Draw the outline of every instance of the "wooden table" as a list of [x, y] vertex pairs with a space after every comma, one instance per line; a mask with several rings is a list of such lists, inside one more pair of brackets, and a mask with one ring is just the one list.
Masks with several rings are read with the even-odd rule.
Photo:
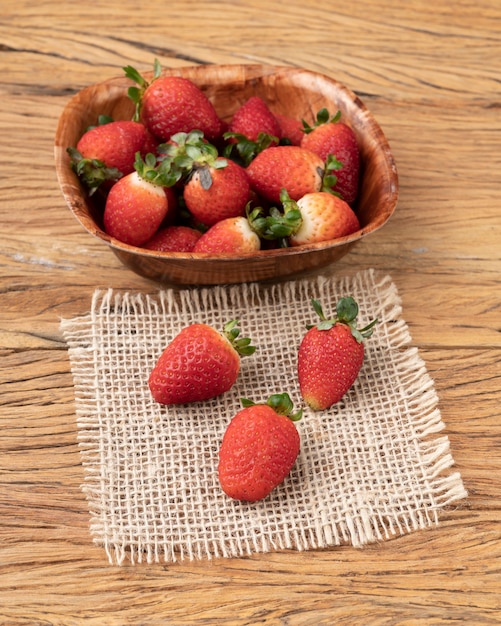
[[[0, 623], [5, 624], [324, 624], [501, 624], [501, 419], [501, 293], [500, 140], [501, 6], [497, 0], [468, 3], [374, 0], [340, 4], [300, 0], [214, 3], [205, 1], [59, 3], [3, 0], [0, 19], [1, 127], [0, 376]], [[91, 542], [87, 504], [80, 489], [83, 473], [77, 444], [74, 395], [67, 349], [58, 326], [60, 319], [87, 313], [95, 287], [155, 292], [159, 288], [124, 269], [107, 247], [86, 233], [66, 208], [56, 180], [53, 163], [53, 140], [58, 117], [72, 93], [93, 82], [121, 74], [124, 64], [150, 70], [155, 56], [166, 66], [212, 63], [268, 62], [308, 68], [337, 78], [358, 93], [380, 122], [392, 147], [400, 175], [400, 200], [394, 216], [382, 230], [365, 240], [329, 271], [341, 275], [372, 267], [389, 273], [398, 287], [411, 334], [434, 379], [453, 455], [470, 497], [440, 516], [440, 526], [359, 549], [347, 546], [324, 551], [272, 553], [248, 558], [174, 564], [110, 566], [103, 549]]]

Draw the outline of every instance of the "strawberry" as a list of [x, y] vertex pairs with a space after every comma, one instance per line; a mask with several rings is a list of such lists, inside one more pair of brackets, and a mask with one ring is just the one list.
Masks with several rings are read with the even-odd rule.
[[[306, 194], [296, 202], [292, 200], [284, 188], [280, 197], [283, 209], [282, 211], [276, 207], [271, 207], [267, 216], [261, 216], [253, 222], [254, 229], [261, 239], [270, 240], [279, 239], [281, 247], [297, 246], [322, 242], [345, 236], [357, 231], [360, 227], [359, 220], [350, 206], [340, 198], [328, 192], [320, 191]], [[260, 209], [255, 207], [254, 211], [255, 215]]]
[[301, 121], [286, 115], [279, 113], [275, 113], [275, 117], [280, 127], [281, 139], [283, 145], [285, 145], [283, 140], [288, 140], [291, 145], [300, 146], [304, 135], [303, 125], [302, 125]]
[[279, 144], [281, 137], [281, 127], [264, 100], [257, 96], [252, 96], [235, 112], [223, 137], [227, 143], [224, 149], [224, 156], [230, 158], [245, 167], [262, 151], [270, 146]]
[[297, 202], [297, 207], [301, 213], [302, 221], [301, 226], [289, 238], [289, 244], [293, 247], [306, 244], [322, 242], [349, 235], [360, 229], [360, 224], [357, 216], [347, 202], [336, 196], [323, 191], [303, 195]]
[[110, 121], [106, 116], [100, 116], [98, 124], [85, 132], [77, 143], [76, 148], [71, 147], [67, 149], [72, 161], [72, 167], [88, 188], [91, 196], [104, 181], [114, 181], [134, 171], [135, 154], [139, 151], [143, 158], [148, 152], [154, 152], [156, 147], [155, 141], [151, 135], [141, 123], [129, 120], [119, 121]]
[[216, 223], [207, 230], [199, 239], [193, 248], [193, 252], [198, 252], [214, 254], [226, 254], [230, 253], [234, 255], [253, 253], [261, 249], [261, 244], [260, 238], [253, 228], [248, 218], [240, 216], [239, 217], [227, 218]]
[[219, 157], [210, 162], [202, 165], [195, 164], [192, 172], [184, 187], [183, 196], [186, 206], [190, 213], [197, 222], [209, 227], [222, 220], [245, 215], [245, 209], [250, 196], [250, 184], [245, 169], [233, 161]]
[[151, 133], [160, 141], [168, 141], [171, 136], [179, 132], [188, 132], [195, 129], [200, 130], [209, 141], [218, 138], [222, 133], [222, 124], [213, 105], [203, 91], [192, 81], [184, 77], [172, 75], [162, 75], [159, 62], [155, 59], [153, 79], [149, 82], [145, 80], [137, 70], [130, 66], [123, 68], [127, 77], [136, 82], [138, 87], [134, 86], [128, 89], [129, 97], [136, 103], [135, 119], [141, 120]]
[[292, 414], [292, 403], [288, 394], [276, 394], [271, 396], [265, 404], [256, 404], [248, 400], [242, 399], [243, 408], [231, 420], [224, 434], [219, 452], [218, 477], [223, 491], [232, 499], [254, 502], [265, 498], [288, 476], [298, 456], [300, 449], [300, 437], [294, 422], [301, 418], [302, 411]]
[[301, 147], [295, 146], [271, 146], [258, 154], [246, 168], [252, 189], [266, 200], [273, 202], [279, 202], [281, 190], [285, 188], [292, 199], [297, 200], [307, 193], [322, 190], [324, 171], [324, 163], [320, 157], [314, 153]]
[[183, 197], [184, 203], [192, 218], [192, 222], [206, 228], [226, 218], [245, 215], [245, 208], [250, 196], [250, 184], [245, 170], [237, 163], [219, 156], [217, 148], [206, 140], [201, 131], [194, 130], [187, 133], [182, 132], [174, 134], [167, 143], [158, 145], [158, 150], [161, 160], [168, 160], [170, 169], [180, 174], [183, 187]]
[[[251, 141], [256, 141], [261, 133], [275, 137], [275, 143], [278, 143], [281, 137], [281, 128], [275, 117], [264, 100], [258, 96], [251, 96], [248, 100], [235, 111], [229, 124], [227, 133], [231, 135], [242, 135]], [[230, 141], [235, 141], [235, 139], [230, 137]]]
[[352, 297], [346, 297], [339, 300], [336, 307], [336, 315], [331, 319], [326, 319], [319, 302], [312, 298], [312, 305], [321, 320], [316, 326], [307, 326], [308, 330], [304, 336], [299, 347], [297, 364], [298, 378], [301, 394], [306, 403], [315, 411], [327, 409], [340, 400], [352, 386], [358, 375], [364, 361], [364, 339], [370, 336], [378, 320], [374, 320], [360, 331], [356, 326], [356, 320], [358, 313], [358, 305]]
[[240, 331], [237, 320], [232, 320], [225, 325], [222, 333], [207, 324], [195, 323], [183, 328], [165, 348], [150, 374], [148, 382], [151, 393], [156, 402], [166, 405], [189, 403], [207, 400], [227, 392], [235, 383], [240, 370], [240, 358], [254, 353], [255, 349], [249, 338], [239, 338]]
[[153, 237], [149, 241], [145, 243], [143, 247], [147, 249], [163, 252], [191, 252], [202, 233], [200, 231], [185, 225], [173, 225], [175, 224], [159, 229]]
[[331, 173], [337, 178], [331, 188], [336, 192], [349, 204], [353, 204], [356, 199], [358, 192], [360, 164], [360, 155], [356, 136], [352, 128], [340, 121], [340, 111], [331, 118], [327, 109], [321, 109], [317, 115], [316, 121], [313, 128], [304, 122], [304, 135], [300, 146], [319, 155], [325, 162], [330, 154], [335, 157], [335, 164]]
[[156, 159], [150, 152], [144, 161], [137, 155], [135, 171], [118, 180], [110, 190], [106, 199], [103, 220], [105, 231], [111, 236], [124, 243], [136, 246], [141, 246], [149, 240], [156, 232], [169, 212], [169, 203], [164, 187], [173, 184], [167, 169], [156, 168]]

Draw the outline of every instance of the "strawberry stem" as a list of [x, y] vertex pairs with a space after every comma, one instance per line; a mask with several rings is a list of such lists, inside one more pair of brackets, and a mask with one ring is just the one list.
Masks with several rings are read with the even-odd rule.
[[243, 337], [239, 338], [240, 330], [238, 327], [238, 320], [231, 320], [224, 325], [223, 329], [223, 333], [230, 343], [240, 356], [247, 356], [251, 355], [256, 351], [256, 347], [251, 344], [251, 339], [247, 337]]
[[327, 108], [321, 108], [317, 113], [315, 121], [312, 127], [303, 119], [302, 121], [303, 127], [303, 131], [307, 134], [311, 133], [315, 128], [324, 124], [329, 123], [335, 123], [339, 121], [341, 117], [341, 111], [339, 110], [331, 117]]
[[221, 169], [227, 166], [227, 160], [219, 157], [217, 148], [205, 140], [203, 131], [195, 129], [188, 133], [184, 132], [178, 132], [171, 137], [169, 142], [159, 145], [157, 150], [160, 155], [159, 160], [166, 160], [170, 161], [170, 167], [180, 173], [180, 175], [186, 182], [191, 177], [195, 170], [200, 170], [201, 182], [204, 189], [209, 189], [212, 183], [212, 177], [209, 168]]
[[261, 152], [268, 147], [279, 143], [279, 139], [275, 136], [266, 133], [260, 132], [257, 137], [256, 141], [252, 141], [242, 134], [238, 133], [226, 132], [222, 137], [227, 141], [230, 139], [235, 139], [235, 143], [228, 143], [223, 151], [224, 156], [233, 160], [244, 167], [248, 166], [253, 159]]
[[159, 162], [154, 154], [148, 152], [143, 161], [140, 152], [136, 152], [134, 166], [135, 170], [142, 179], [157, 186], [170, 187], [174, 186], [182, 177], [183, 171], [178, 168], [172, 160], [165, 159]]
[[[277, 414], [286, 416], [293, 421], [300, 421], [304, 410], [300, 409], [297, 412], [293, 413], [293, 403], [288, 393], [281, 393], [279, 394], [272, 394], [267, 400], [265, 404], [271, 407]], [[244, 407], [249, 407], [254, 406], [258, 404], [249, 399], [241, 398], [241, 402]]]
[[288, 238], [299, 230], [302, 223], [302, 215], [296, 202], [292, 200], [286, 190], [282, 188], [280, 196], [283, 212], [275, 206], [269, 209], [268, 215], [264, 215], [264, 211], [260, 206], [247, 213], [251, 227], [257, 233], [260, 238], [267, 240], [280, 240], [280, 247], [288, 247]]
[[108, 167], [103, 161], [92, 158], [84, 158], [76, 148], [70, 147], [66, 148], [71, 160], [70, 165], [74, 171], [87, 188], [89, 196], [93, 195], [102, 183], [109, 180], [115, 182], [122, 177], [122, 172], [114, 167]]
[[338, 178], [334, 172], [341, 170], [344, 166], [342, 162], [333, 154], [329, 154], [326, 159], [325, 163], [324, 172], [322, 179], [322, 186], [321, 190], [336, 196], [342, 198], [341, 194], [333, 189], [337, 183]]
[[319, 301], [312, 298], [311, 303], [315, 311], [321, 320], [318, 324], [307, 325], [307, 329], [312, 329], [315, 325], [318, 330], [329, 330], [339, 323], [347, 325], [350, 329], [352, 335], [360, 344], [365, 339], [371, 336], [375, 326], [378, 321], [377, 318], [372, 321], [362, 329], [358, 329], [356, 325], [359, 308], [357, 302], [350, 296], [341, 298], [337, 303], [336, 308], [336, 314], [333, 318], [327, 319], [324, 313], [321, 305]]
[[[142, 100], [144, 93], [150, 84], [134, 67], [129, 65], [122, 68], [124, 70], [126, 77], [137, 83], [138, 87], [134, 86], [129, 87], [128, 92], [128, 97], [135, 103], [135, 111], [133, 117], [133, 121], [139, 121], [140, 117]], [[161, 75], [161, 66], [159, 61], [155, 58], [154, 63], [154, 73], [152, 82]]]

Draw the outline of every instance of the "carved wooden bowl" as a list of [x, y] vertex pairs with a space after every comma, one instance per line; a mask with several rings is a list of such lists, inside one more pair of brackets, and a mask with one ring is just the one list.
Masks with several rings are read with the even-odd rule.
[[[272, 111], [313, 122], [318, 111], [325, 106], [332, 115], [340, 109], [344, 123], [351, 125], [358, 139], [362, 162], [360, 191], [355, 209], [361, 225], [360, 230], [346, 237], [296, 248], [265, 250], [246, 256], [215, 256], [199, 253], [170, 253], [151, 251], [121, 243], [104, 232], [98, 209], [71, 168], [67, 147], [75, 146], [87, 127], [95, 123], [101, 113], [116, 119], [131, 119], [134, 106], [126, 92], [132, 82], [124, 76], [115, 78], [89, 86], [73, 96], [61, 114], [55, 138], [55, 160], [57, 175], [65, 201], [76, 218], [89, 233], [107, 244], [124, 265], [140, 275], [162, 283], [174, 285], [210, 285], [287, 279], [330, 265], [343, 256], [358, 242], [383, 226], [394, 212], [398, 195], [398, 180], [396, 166], [387, 141], [376, 120], [357, 96], [334, 79], [303, 69], [262, 65], [208, 65], [167, 69], [162, 72], [187, 77], [204, 90], [223, 120], [229, 121], [234, 111], [252, 95], [262, 96]], [[148, 80], [153, 73], [143, 72]]]

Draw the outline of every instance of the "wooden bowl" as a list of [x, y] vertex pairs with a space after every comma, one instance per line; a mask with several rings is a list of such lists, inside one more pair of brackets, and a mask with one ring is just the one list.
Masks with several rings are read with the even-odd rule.
[[[272, 111], [313, 122], [318, 111], [325, 106], [332, 115], [340, 109], [343, 121], [351, 126], [356, 134], [361, 154], [361, 188], [355, 209], [361, 225], [360, 230], [349, 236], [325, 242], [294, 248], [261, 251], [252, 255], [238, 256], [215, 256], [199, 253], [160, 253], [121, 243], [104, 232], [98, 209], [71, 168], [66, 148], [75, 145], [88, 126], [96, 123], [98, 115], [105, 114], [115, 119], [131, 119], [134, 107], [126, 92], [132, 81], [124, 77], [117, 77], [85, 88], [72, 97], [60, 116], [55, 139], [55, 162], [58, 179], [65, 201], [76, 218], [89, 233], [105, 242], [125, 266], [142, 276], [163, 283], [175, 285], [207, 285], [288, 279], [331, 264], [343, 256], [360, 240], [382, 227], [394, 212], [398, 195], [398, 180], [396, 167], [387, 140], [373, 116], [357, 96], [334, 79], [306, 70], [289, 67], [257, 65], [211, 65], [164, 69], [162, 73], [187, 77], [201, 88], [213, 103], [221, 118], [229, 121], [235, 110], [252, 95], [259, 95], [266, 101]], [[146, 78], [151, 80], [152, 72], [143, 72]]]

